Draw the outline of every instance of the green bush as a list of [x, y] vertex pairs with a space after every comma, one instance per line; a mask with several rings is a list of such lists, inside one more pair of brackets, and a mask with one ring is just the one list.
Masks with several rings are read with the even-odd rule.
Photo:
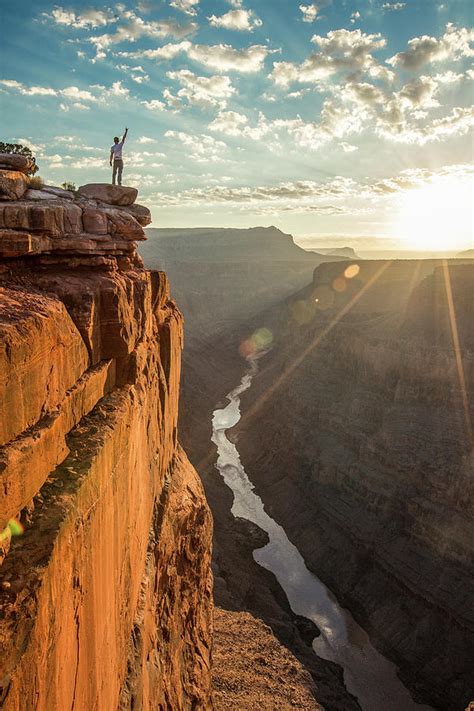
[[20, 144], [12, 144], [8, 143], [0, 142], [0, 153], [4, 153], [19, 154], [27, 157], [31, 159], [34, 164], [32, 168], [28, 174], [32, 176], [39, 170], [39, 166], [36, 163], [36, 159], [33, 155], [31, 149], [27, 147]]
[[61, 183], [61, 187], [65, 190], [69, 191], [74, 192], [77, 190], [75, 183], [70, 181], [63, 181], [65, 182]]

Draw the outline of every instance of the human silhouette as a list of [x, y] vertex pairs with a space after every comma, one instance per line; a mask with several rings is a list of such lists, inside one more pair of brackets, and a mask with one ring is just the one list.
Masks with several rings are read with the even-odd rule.
[[114, 145], [112, 145], [110, 152], [110, 167], [113, 165], [112, 180], [112, 184], [116, 185], [116, 178], [119, 186], [122, 184], [123, 161], [122, 152], [123, 145], [126, 139], [129, 128], [125, 128], [125, 131], [120, 142], [119, 137], [114, 137]]

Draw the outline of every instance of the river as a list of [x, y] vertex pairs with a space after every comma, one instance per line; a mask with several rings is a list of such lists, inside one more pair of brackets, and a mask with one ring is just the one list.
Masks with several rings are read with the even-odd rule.
[[214, 410], [212, 441], [216, 444], [218, 452], [217, 467], [225, 482], [234, 494], [232, 512], [234, 516], [244, 518], [256, 524], [268, 534], [270, 543], [252, 553], [256, 562], [274, 574], [285, 592], [292, 610], [297, 614], [312, 620], [322, 632], [313, 642], [314, 651], [320, 657], [333, 661], [342, 667], [346, 688], [356, 697], [363, 711], [434, 711], [431, 707], [415, 703], [409, 692], [397, 676], [396, 666], [375, 649], [366, 633], [355, 621], [349, 612], [340, 606], [331, 591], [307, 568], [299, 551], [289, 540], [283, 528], [267, 514], [261, 500], [254, 491], [254, 487], [242, 465], [237, 448], [226, 436], [226, 430], [237, 424], [240, 419], [240, 395], [251, 386], [252, 379], [257, 370], [257, 364], [254, 360], [238, 386], [227, 395], [229, 403], [225, 408]]

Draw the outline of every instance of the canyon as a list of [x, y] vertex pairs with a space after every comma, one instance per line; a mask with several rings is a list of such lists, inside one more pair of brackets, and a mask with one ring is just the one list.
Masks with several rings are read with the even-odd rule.
[[[27, 160], [0, 154], [0, 636], [0, 705], [7, 711], [194, 709], [289, 709], [339, 711], [419, 708], [464, 709], [473, 695], [471, 672], [474, 656], [472, 442], [474, 267], [469, 255], [451, 260], [360, 260], [349, 248], [326, 254], [305, 252], [275, 226], [240, 230], [145, 230], [152, 217], [133, 189], [93, 183], [72, 191], [49, 186], [30, 189]], [[336, 655], [328, 641], [342, 631], [348, 654]], [[358, 656], [362, 665], [347, 669]]]
[[[267, 622], [278, 639], [296, 653], [313, 675], [324, 708], [345, 708], [351, 699], [333, 696], [337, 686], [302, 648], [297, 621], [274, 577], [254, 563], [267, 540], [259, 529], [230, 514], [235, 498], [215, 473], [216, 450], [210, 445], [212, 412], [225, 406], [225, 395], [237, 386], [247, 368], [245, 346], [257, 342], [262, 329], [271, 335], [251, 388], [242, 395], [242, 419], [227, 436], [236, 444], [247, 472], [269, 515], [283, 527], [309, 567], [337, 596], [339, 603], [350, 610], [377, 648], [395, 663], [416, 700], [438, 709], [465, 708], [473, 693], [470, 675], [473, 657], [472, 596], [472, 443], [471, 436], [473, 365], [473, 265], [467, 254], [451, 260], [351, 260], [320, 263], [305, 284], [300, 280], [292, 294], [276, 280], [268, 301], [260, 296], [265, 280], [249, 274], [254, 264], [268, 268], [272, 246], [253, 250], [251, 266], [227, 248], [224, 229], [222, 244], [214, 233], [214, 263], [184, 306], [187, 328], [181, 433], [188, 454], [202, 476], [215, 521], [214, 555], [215, 599], [219, 607], [247, 611]], [[174, 246], [170, 261], [175, 289], [185, 291], [194, 267], [196, 282], [200, 273], [199, 243], [197, 234]], [[227, 295], [241, 288], [250, 304], [239, 315], [226, 310]], [[219, 315], [219, 327], [208, 333], [199, 318], [204, 302]], [[147, 262], [154, 244], [149, 240]], [[242, 241], [252, 239], [249, 230]]]

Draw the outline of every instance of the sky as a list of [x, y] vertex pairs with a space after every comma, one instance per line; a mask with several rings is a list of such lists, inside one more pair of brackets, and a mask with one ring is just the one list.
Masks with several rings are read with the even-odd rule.
[[78, 0], [60, 5], [38, 0], [2, 0], [0, 11], [3, 30], [0, 60], [0, 140], [30, 145], [36, 154], [41, 176], [50, 184], [110, 182], [109, 152], [113, 137], [130, 128], [124, 151], [124, 183], [139, 188], [139, 202], [151, 208], [155, 227], [178, 227], [274, 225], [305, 240], [324, 245], [380, 246], [410, 250], [459, 250], [473, 247], [473, 21], [474, 5], [466, 0], [389, 0], [318, 0], [148, 0], [94, 5]]

